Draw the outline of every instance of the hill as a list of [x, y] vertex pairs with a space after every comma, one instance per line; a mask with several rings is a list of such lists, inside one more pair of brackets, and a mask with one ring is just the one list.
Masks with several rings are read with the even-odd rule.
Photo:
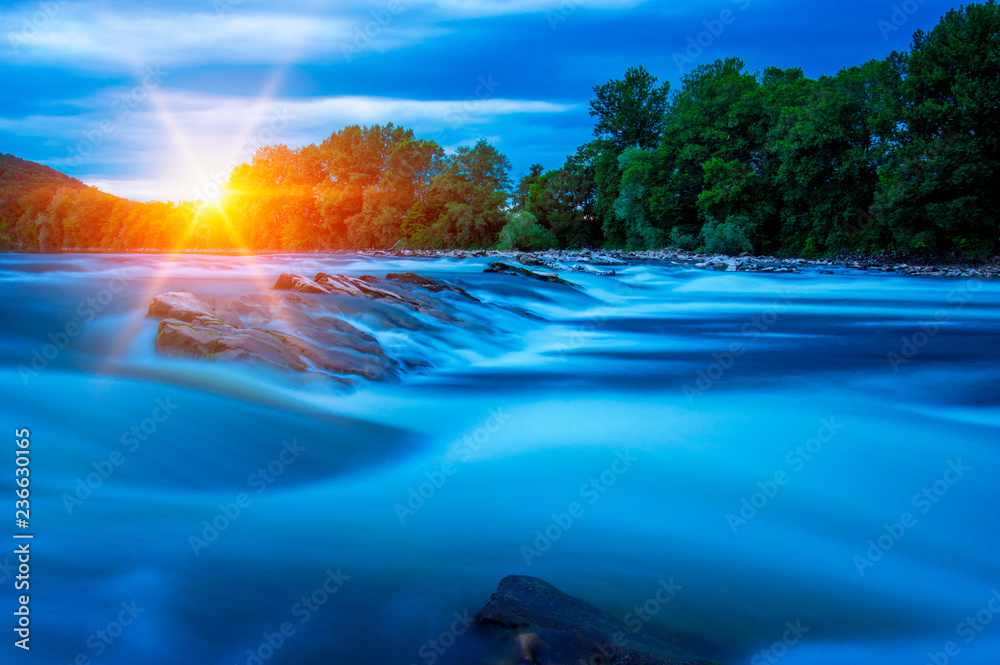
[[117, 250], [151, 248], [173, 248], [176, 238], [183, 237], [191, 214], [180, 215], [180, 208], [168, 203], [137, 203], [108, 194], [48, 167], [3, 153], [0, 157], [0, 250], [17, 251], [50, 251], [64, 249], [92, 249]]
[[83, 188], [88, 187], [84, 183], [47, 166], [21, 159], [11, 154], [0, 154], [0, 186], [3, 190], [2, 194], [8, 194], [10, 189], [44, 187], [60, 187]]

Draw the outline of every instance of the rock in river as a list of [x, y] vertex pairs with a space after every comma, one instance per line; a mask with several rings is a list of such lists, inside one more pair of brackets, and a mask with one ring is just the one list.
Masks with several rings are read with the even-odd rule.
[[482, 272], [491, 273], [498, 273], [524, 276], [543, 281], [562, 284], [569, 286], [576, 286], [576, 285], [559, 277], [558, 275], [554, 274], [536, 272], [517, 266], [496, 262], [498, 263], [492, 263]]
[[506, 658], [512, 663], [536, 663], [540, 665], [575, 665], [579, 663], [616, 663], [636, 665], [719, 665], [716, 661], [698, 656], [642, 632], [636, 633], [589, 604], [568, 595], [538, 578], [514, 575], [504, 578], [486, 606], [474, 619], [479, 627], [496, 635], [506, 646]]
[[188, 323], [200, 323], [205, 325], [225, 323], [232, 325], [239, 325], [239, 318], [231, 313], [219, 310], [190, 293], [186, 291], [179, 291], [159, 295], [149, 303], [148, 315], [159, 318], [172, 318]]
[[[319, 272], [313, 278], [291, 273], [281, 273], [271, 291], [218, 300], [204, 300], [184, 290], [158, 295], [149, 302], [148, 315], [160, 319], [155, 346], [162, 353], [209, 359], [248, 361], [300, 372], [321, 372], [350, 383], [354, 377], [379, 380], [396, 379], [401, 369], [421, 371], [428, 366], [436, 348], [445, 348], [454, 357], [455, 337], [448, 333], [458, 330], [468, 334], [491, 335], [495, 332], [478, 320], [480, 308], [488, 307], [461, 288], [412, 273], [390, 273], [384, 280], [368, 274], [360, 277]], [[385, 339], [396, 359], [390, 358], [377, 338], [373, 334], [387, 333]], [[459, 298], [441, 292], [454, 292], [463, 297]]]
[[445, 290], [452, 291], [472, 300], [476, 302], [481, 302], [477, 299], [469, 294], [463, 289], [453, 285], [445, 284], [411, 272], [406, 272], [402, 273], [390, 273], [386, 275], [386, 279], [406, 284], [410, 284], [424, 288], [433, 293], [438, 293]]
[[[373, 380], [391, 379], [397, 375], [398, 367], [384, 352], [375, 338], [343, 321], [326, 316], [313, 317], [302, 313], [299, 307], [301, 299], [292, 294], [276, 301], [246, 296], [233, 300], [225, 307], [210, 304], [185, 290], [155, 296], [149, 304], [148, 315], [161, 319], [157, 330], [156, 349], [163, 353], [216, 360], [237, 360], [254, 362], [294, 371], [318, 371], [336, 375], [351, 375]], [[270, 321], [295, 327], [298, 335], [262, 326]], [[251, 326], [240, 318], [240, 312], [246, 313], [259, 326]]]
[[278, 278], [273, 288], [277, 290], [292, 290], [307, 293], [330, 293], [330, 291], [319, 284], [316, 281], [304, 276], [290, 273], [282, 273]]

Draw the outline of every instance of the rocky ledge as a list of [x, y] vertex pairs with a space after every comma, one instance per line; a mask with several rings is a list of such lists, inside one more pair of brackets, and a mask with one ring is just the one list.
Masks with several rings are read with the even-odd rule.
[[616, 663], [636, 665], [719, 665], [716, 661], [701, 657], [648, 635], [634, 632], [591, 605], [568, 595], [538, 578], [517, 575], [504, 578], [486, 606], [475, 618], [477, 626], [500, 641], [504, 662], [513, 664], [526, 662], [541, 665], [575, 665], [579, 663]]
[[[156, 348], [160, 353], [209, 359], [247, 361], [300, 372], [312, 370], [339, 375], [357, 376], [372, 380], [384, 380], [396, 377], [398, 364], [387, 356], [375, 338], [343, 320], [330, 316], [314, 318], [303, 311], [304, 300], [295, 294], [244, 296], [213, 305], [184, 290], [155, 296], [150, 303], [148, 315], [161, 319], [157, 329]], [[295, 326], [297, 335], [270, 327], [271, 322]]]
[[[319, 272], [313, 277], [283, 272], [275, 282], [272, 293], [245, 295], [235, 298], [207, 300], [186, 291], [169, 292], [154, 297], [149, 303], [148, 316], [160, 319], [155, 342], [158, 353], [207, 359], [251, 362], [291, 371], [325, 373], [349, 384], [360, 378], [374, 381], [395, 380], [401, 372], [426, 368], [430, 363], [419, 346], [435, 343], [434, 335], [394, 335], [406, 339], [404, 352], [391, 357], [375, 336], [381, 332], [431, 330], [436, 327], [465, 330], [482, 336], [496, 332], [477, 320], [475, 309], [490, 308], [459, 286], [409, 272], [388, 274], [383, 278], [367, 275], [357, 277]], [[508, 271], [512, 274], [568, 284], [555, 276], [537, 274], [523, 269]]]

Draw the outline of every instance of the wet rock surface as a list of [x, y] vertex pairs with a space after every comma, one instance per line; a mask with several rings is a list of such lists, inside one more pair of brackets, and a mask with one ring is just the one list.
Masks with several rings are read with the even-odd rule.
[[282, 290], [292, 290], [307, 293], [330, 293], [328, 290], [310, 278], [299, 275], [287, 273], [282, 273], [278, 278], [274, 288]]
[[555, 274], [535, 272], [522, 267], [497, 262], [490, 264], [488, 268], [484, 269], [483, 273], [495, 273], [528, 277], [533, 279], [570, 286], [577, 286], [574, 284], [561, 278]]
[[199, 299], [195, 295], [185, 291], [178, 291], [158, 296], [149, 303], [148, 315], [160, 318], [172, 318], [186, 323], [215, 324], [227, 324], [231, 326], [239, 326], [239, 317], [230, 312], [222, 311]]
[[575, 262], [571, 265], [562, 266], [557, 263], [560, 259], [565, 260], [565, 257], [557, 257], [544, 254], [523, 254], [518, 254], [516, 258], [519, 263], [529, 266], [537, 266], [558, 272], [565, 271], [583, 272], [603, 276], [615, 276], [615, 270], [600, 270], [587, 264], [602, 265], [628, 265], [623, 261], [613, 260], [608, 257], [600, 257], [596, 259], [588, 255], [581, 255], [580, 262]]
[[398, 282], [422, 287], [433, 293], [438, 293], [445, 290], [449, 290], [459, 294], [476, 302], [481, 302], [469, 294], [463, 289], [459, 287], [438, 282], [411, 272], [404, 273], [391, 273], [387, 274], [386, 279]]
[[431, 364], [418, 352], [405, 352], [394, 360], [371, 332], [418, 331], [433, 333], [433, 324], [487, 334], [489, 329], [461, 316], [459, 310], [438, 294], [446, 293], [479, 307], [481, 303], [462, 288], [410, 273], [391, 274], [384, 280], [369, 274], [358, 278], [321, 272], [312, 277], [283, 272], [274, 283], [274, 292], [207, 301], [187, 291], [172, 291], [152, 298], [146, 315], [160, 319], [155, 342], [158, 353], [204, 359], [249, 362], [297, 372], [317, 372], [331, 375], [349, 384], [360, 378], [375, 381], [395, 380], [402, 371], [425, 368]]
[[[315, 320], [303, 316], [293, 299], [270, 301], [246, 296], [224, 303], [212, 305], [187, 292], [179, 291], [156, 296], [150, 302], [148, 314], [161, 319], [156, 334], [156, 351], [166, 354], [217, 360], [232, 360], [256, 363], [298, 372], [313, 371], [360, 377], [371, 380], [389, 380], [397, 375], [398, 365], [383, 352], [376, 339], [339, 319]], [[268, 323], [277, 321], [298, 326], [298, 335], [267, 327]]]
[[642, 632], [636, 633], [593, 606], [566, 594], [538, 578], [514, 575], [504, 578], [486, 606], [475, 617], [476, 625], [499, 641], [505, 664], [536, 663], [540, 665], [575, 665], [579, 663], [615, 663], [635, 665], [720, 665], [715, 661], [699, 656]]

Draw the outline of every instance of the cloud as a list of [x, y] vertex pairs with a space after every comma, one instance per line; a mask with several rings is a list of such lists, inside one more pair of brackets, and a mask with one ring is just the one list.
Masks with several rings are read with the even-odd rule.
[[171, 66], [238, 64], [278, 64], [332, 62], [345, 59], [345, 52], [360, 43], [364, 50], [384, 52], [445, 34], [446, 30], [432, 26], [408, 25], [390, 12], [384, 12], [379, 23], [370, 16], [292, 14], [288, 13], [167, 13], [162, 11], [136, 10], [121, 13], [86, 4], [63, 5], [53, 0], [50, 12], [9, 13], [0, 18], [0, 33], [7, 36], [0, 45], [2, 58], [21, 65], [58, 65], [73, 69], [108, 71], [131, 71], [148, 65]]
[[644, 0], [432, 0], [426, 3], [446, 14], [457, 17], [491, 17], [560, 11], [568, 14], [578, 9], [627, 9], [643, 4]]
[[60, 66], [74, 70], [126, 72], [149, 65], [163, 66], [309, 64], [346, 62], [365, 52], [387, 52], [453, 33], [455, 20], [550, 12], [572, 13], [579, 9], [621, 9], [639, 5], [645, 0], [387, 0], [381, 3], [337, 3], [336, 8], [318, 12], [315, 3], [285, 3], [282, 12], [261, 11], [245, 0], [217, 0], [194, 5], [195, 11], [184, 11], [185, 6], [151, 8], [147, 5], [122, 6], [117, 10], [102, 4], [46, 0], [38, 3], [22, 5], [0, 16], [0, 57], [19, 65]]
[[[111, 177], [99, 174], [78, 178], [83, 182], [100, 190], [124, 198], [137, 201], [166, 200], [172, 200], [169, 196], [164, 196], [164, 183], [159, 179], [152, 179], [121, 177]], [[178, 198], [173, 201], [179, 202]]]

